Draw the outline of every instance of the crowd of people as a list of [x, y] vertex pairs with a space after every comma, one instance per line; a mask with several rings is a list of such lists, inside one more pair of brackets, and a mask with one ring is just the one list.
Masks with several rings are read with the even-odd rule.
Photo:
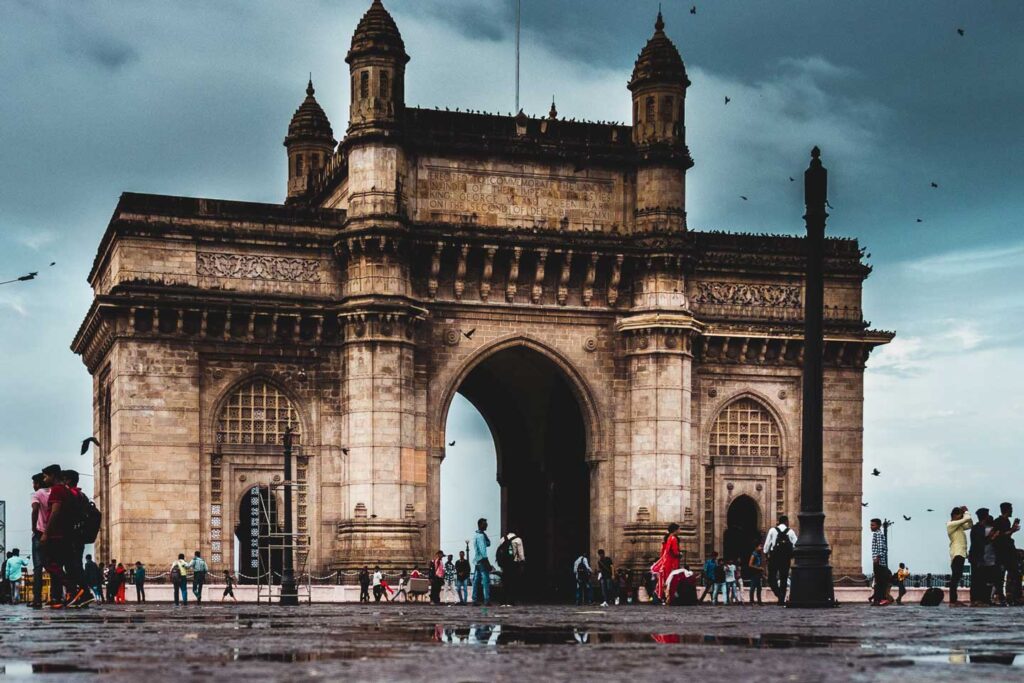
[[[0, 573], [2, 600], [43, 608], [43, 569], [50, 577], [49, 608], [81, 608], [93, 602], [125, 603], [127, 586], [134, 586], [136, 602], [146, 603], [147, 568], [140, 560], [126, 566], [113, 558], [101, 566], [83, 549], [97, 538], [100, 513], [78, 486], [79, 473], [53, 464], [32, 477], [31, 514], [32, 530], [31, 596], [22, 595], [22, 585], [30, 564], [17, 547], [6, 554]], [[661, 604], [698, 604], [710, 598], [710, 604], [762, 604], [762, 589], [766, 582], [779, 605], [785, 604], [797, 535], [784, 514], [752, 551], [735, 558], [712, 553], [697, 573], [684, 563], [676, 524], [670, 524], [663, 538], [660, 556], [649, 570], [616, 569], [612, 558], [600, 548], [594, 566], [585, 550], [572, 562], [571, 575], [576, 605], [595, 604], [595, 586], [603, 606], [648, 601]], [[394, 586], [380, 568], [363, 567], [358, 576], [361, 602], [403, 600], [492, 605], [492, 573], [500, 577], [502, 605], [513, 605], [523, 600], [526, 556], [523, 539], [511, 531], [501, 537], [495, 551], [496, 569], [489, 559], [488, 521], [480, 518], [470, 546], [455, 557], [438, 549], [424, 570], [401, 571]], [[949, 604], [962, 606], [959, 589], [968, 561], [971, 569], [970, 605], [1021, 605], [1021, 580], [1022, 552], [1017, 551], [1013, 537], [1021, 528], [1010, 503], [1002, 503], [996, 518], [985, 508], [978, 509], [973, 519], [966, 506], [953, 508], [947, 525], [951, 572], [948, 584]], [[894, 573], [888, 566], [888, 539], [881, 519], [870, 520], [874, 588], [869, 602], [879, 606], [902, 602], [910, 572], [902, 562]], [[196, 603], [202, 603], [209, 567], [198, 550], [189, 561], [181, 552], [168, 570], [175, 604], [189, 604], [189, 584]], [[225, 570], [222, 600], [235, 599], [233, 574]], [[703, 593], [698, 596], [698, 584], [703, 583]]]

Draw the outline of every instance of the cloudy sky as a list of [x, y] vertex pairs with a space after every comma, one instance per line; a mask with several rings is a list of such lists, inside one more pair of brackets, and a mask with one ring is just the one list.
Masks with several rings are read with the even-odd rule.
[[[943, 521], [953, 503], [977, 507], [1020, 498], [1019, 454], [1024, 435], [1024, 333], [1024, 231], [1021, 226], [1024, 93], [1024, 3], [998, 0], [821, 3], [815, 0], [715, 1], [688, 12], [691, 1], [663, 0], [668, 34], [682, 51], [692, 83], [687, 100], [688, 141], [697, 164], [688, 175], [687, 207], [691, 228], [801, 233], [800, 184], [787, 182], [805, 167], [810, 146], [821, 145], [831, 178], [831, 235], [857, 236], [872, 254], [864, 308], [875, 327], [898, 331], [897, 341], [869, 361], [865, 415], [865, 469], [880, 468], [882, 477], [865, 479], [866, 514], [893, 517], [893, 557], [920, 571], [941, 571], [947, 561]], [[89, 470], [76, 445], [90, 426], [90, 379], [68, 346], [90, 302], [87, 271], [120, 191], [133, 191], [276, 202], [284, 197], [286, 166], [281, 140], [311, 71], [319, 98], [340, 133], [347, 108], [347, 67], [343, 61], [353, 29], [369, 0], [173, 2], [59, 2], [4, 0], [0, 7], [0, 280], [40, 269], [36, 282], [0, 286], [0, 422], [4, 468], [0, 497], [8, 501], [8, 543], [27, 546], [27, 479], [49, 460]], [[546, 113], [553, 94], [563, 117], [628, 121], [630, 102], [625, 86], [636, 55], [651, 33], [657, 1], [523, 0], [522, 101], [527, 113]], [[512, 0], [389, 0], [412, 57], [407, 75], [408, 104], [508, 111], [513, 108]], [[464, 405], [451, 416], [451, 432], [466, 449], [447, 463], [446, 490], [476, 464], [488, 461], [486, 429]], [[464, 537], [449, 513], [445, 522], [447, 538]], [[470, 500], [462, 514], [474, 517], [487, 503]]]

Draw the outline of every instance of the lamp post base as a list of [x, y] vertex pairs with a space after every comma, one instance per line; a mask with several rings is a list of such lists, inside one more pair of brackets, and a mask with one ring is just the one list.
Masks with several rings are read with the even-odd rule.
[[281, 592], [279, 605], [284, 606], [298, 606], [298, 596], [297, 587], [293, 571], [287, 569], [282, 572]]
[[812, 566], [806, 567], [794, 566], [791, 571], [791, 587], [788, 606], [795, 608], [824, 608], [838, 606], [835, 599], [832, 566]]

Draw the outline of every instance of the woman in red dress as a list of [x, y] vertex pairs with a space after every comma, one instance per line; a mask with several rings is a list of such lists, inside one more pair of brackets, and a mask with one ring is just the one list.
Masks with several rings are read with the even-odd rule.
[[679, 542], [675, 532], [679, 529], [679, 524], [671, 523], [668, 528], [668, 532], [664, 539], [659, 560], [650, 568], [656, 578], [655, 595], [665, 605], [668, 601], [665, 583], [669, 575], [680, 566], [680, 555]]
[[125, 592], [126, 588], [125, 588], [127, 576], [125, 568], [122, 563], [118, 563], [116, 567], [116, 573], [118, 584], [118, 588], [115, 597], [115, 603], [126, 603]]

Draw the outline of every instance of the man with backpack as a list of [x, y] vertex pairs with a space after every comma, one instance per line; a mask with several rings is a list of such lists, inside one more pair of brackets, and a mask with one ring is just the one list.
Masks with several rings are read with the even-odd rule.
[[188, 585], [187, 578], [188, 564], [185, 560], [185, 555], [180, 553], [177, 560], [170, 566], [170, 574], [172, 582], [175, 605], [183, 604], [187, 606], [188, 600]]
[[[44, 548], [48, 564], [47, 568], [51, 575], [51, 608], [72, 607], [83, 607], [95, 600], [82, 579], [83, 571], [82, 559], [84, 550], [83, 528], [89, 523], [87, 509], [91, 504], [77, 486], [79, 477], [75, 470], [63, 470], [58, 477], [57, 483], [51, 488], [48, 500], [49, 517], [46, 529], [40, 540]], [[66, 588], [69, 597], [65, 600], [64, 593]]]
[[764, 545], [764, 551], [768, 561], [768, 574], [769, 586], [777, 598], [779, 605], [784, 605], [788, 586], [790, 567], [797, 538], [796, 533], [788, 526], [788, 515], [779, 515], [778, 524], [768, 532]]
[[515, 533], [510, 531], [503, 536], [496, 551], [496, 560], [502, 572], [502, 581], [504, 601], [505, 605], [515, 604], [520, 600], [521, 582], [525, 566], [525, 557], [522, 540]]
[[193, 571], [193, 592], [198, 603], [202, 603], [202, 592], [208, 569], [207, 563], [201, 556], [200, 551], [195, 551], [193, 560], [188, 565]]
[[591, 582], [592, 570], [589, 564], [588, 555], [584, 552], [574, 561], [573, 571], [576, 582], [576, 605], [591, 604], [593, 600]]

